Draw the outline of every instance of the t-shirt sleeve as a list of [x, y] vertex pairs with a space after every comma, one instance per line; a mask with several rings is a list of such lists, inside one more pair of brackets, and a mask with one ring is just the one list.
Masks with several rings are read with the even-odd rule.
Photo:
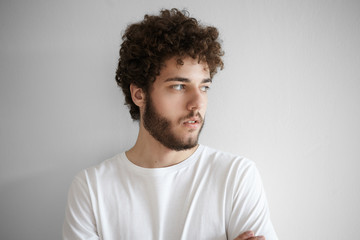
[[65, 218], [63, 226], [63, 239], [66, 240], [86, 239], [95, 240], [99, 239], [97, 232], [95, 219], [92, 206], [91, 201], [88, 185], [86, 182], [84, 172], [75, 177], [70, 187], [68, 195], [68, 201], [65, 213]]
[[255, 235], [261, 235], [265, 236], [266, 240], [276, 240], [278, 239], [270, 219], [270, 215], [267, 201], [259, 173], [254, 163], [249, 161], [244, 168], [241, 168], [238, 172], [237, 177], [234, 184], [232, 204], [232, 209], [228, 226], [228, 239], [232, 240], [242, 233], [242, 232], [250, 230], [255, 232]]

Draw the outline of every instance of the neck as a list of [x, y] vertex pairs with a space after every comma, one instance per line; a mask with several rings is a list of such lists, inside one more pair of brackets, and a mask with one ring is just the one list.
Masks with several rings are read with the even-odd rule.
[[139, 135], [135, 144], [131, 149], [126, 152], [127, 158], [133, 163], [141, 167], [150, 168], [159, 168], [171, 166], [179, 163], [183, 161], [189, 157], [194, 153], [198, 146], [198, 145], [190, 149], [181, 151], [176, 151], [168, 148], [163, 145], [155, 139], [140, 125]]

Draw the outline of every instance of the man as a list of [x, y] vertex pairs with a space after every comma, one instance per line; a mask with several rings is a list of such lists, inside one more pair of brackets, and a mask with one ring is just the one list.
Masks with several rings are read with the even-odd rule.
[[142, 22], [130, 25], [124, 34], [116, 76], [116, 81], [123, 91], [133, 119], [139, 121], [139, 133], [136, 143], [131, 149], [77, 175], [70, 188], [63, 231], [64, 239], [231, 239], [243, 240], [265, 239], [272, 240], [277, 238], [270, 221], [269, 212], [262, 184], [254, 163], [249, 160], [203, 146], [198, 144], [198, 137], [203, 126], [207, 103], [207, 93], [217, 69], [223, 67], [221, 46], [218, 40], [218, 32], [216, 28], [203, 26], [185, 12], [174, 9], [161, 11], [159, 16], [146, 15]]

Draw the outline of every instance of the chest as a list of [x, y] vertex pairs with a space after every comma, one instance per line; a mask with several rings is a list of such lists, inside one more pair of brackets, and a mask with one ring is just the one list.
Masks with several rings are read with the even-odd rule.
[[227, 190], [226, 182], [211, 175], [205, 175], [199, 176], [195, 174], [176, 174], [165, 176], [127, 176], [126, 178], [96, 186], [96, 191], [94, 191], [94, 213], [96, 220], [98, 230], [103, 239], [226, 239], [226, 230], [228, 214], [230, 210], [229, 192]]

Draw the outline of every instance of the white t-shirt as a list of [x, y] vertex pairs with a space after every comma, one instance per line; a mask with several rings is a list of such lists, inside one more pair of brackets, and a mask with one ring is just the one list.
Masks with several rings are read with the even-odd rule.
[[203, 239], [228, 239], [232, 240], [244, 231], [251, 230], [257, 235], [264, 235], [267, 240], [276, 240], [277, 237], [270, 220], [268, 206], [260, 177], [254, 163], [250, 160], [227, 153], [222, 152], [200, 145], [196, 151], [187, 159], [178, 164], [163, 168], [142, 168], [129, 161], [124, 153], [119, 154], [94, 167], [82, 171], [75, 177], [69, 191], [68, 202], [63, 230], [63, 239], [100, 239], [109, 240], [130, 239], [135, 240], [140, 239], [173, 240], [180, 239], [184, 240]]

